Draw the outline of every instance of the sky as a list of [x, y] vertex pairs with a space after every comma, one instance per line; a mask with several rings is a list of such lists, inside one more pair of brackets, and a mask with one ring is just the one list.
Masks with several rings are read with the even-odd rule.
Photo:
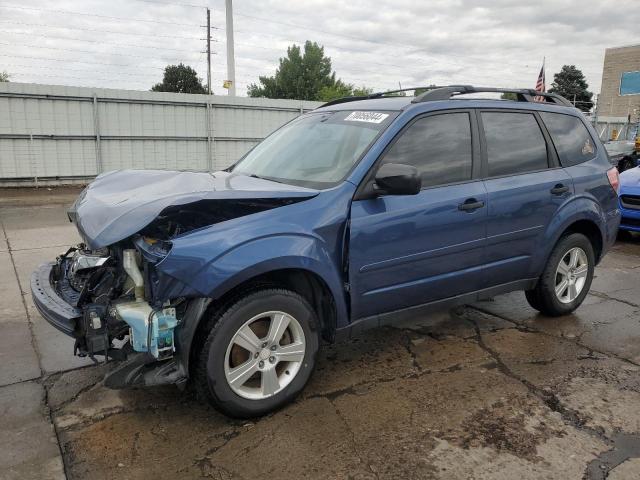
[[[636, 0], [559, 0], [474, 2], [469, 0], [384, 0], [372, 1], [350, 0], [234, 0], [235, 55], [237, 95], [246, 95], [247, 86], [261, 75], [272, 75], [289, 45], [310, 40], [323, 45], [339, 78], [357, 86], [369, 86], [376, 91], [433, 84], [470, 84], [484, 86], [533, 88], [545, 57], [548, 87], [563, 64], [574, 64], [584, 72], [591, 91], [599, 94], [605, 48], [640, 43], [640, 11]], [[0, 0], [0, 70], [10, 73], [10, 81], [144, 90], [161, 81], [164, 66], [181, 62], [194, 67], [206, 82], [206, 6], [212, 10], [212, 87], [215, 94], [227, 94], [221, 85], [226, 77], [226, 41], [224, 0], [56, 0]]]

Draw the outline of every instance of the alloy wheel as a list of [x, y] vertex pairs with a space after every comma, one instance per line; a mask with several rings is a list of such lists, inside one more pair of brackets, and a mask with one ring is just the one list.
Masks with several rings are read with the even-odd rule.
[[293, 380], [300, 369], [304, 358], [306, 345], [303, 328], [293, 316], [281, 311], [270, 311], [254, 316], [241, 326], [232, 338], [226, 350], [224, 370], [227, 383], [235, 393], [246, 399], [259, 400], [273, 396], [282, 390]]
[[559, 301], [563, 303], [569, 303], [575, 300], [580, 294], [583, 289], [587, 279], [589, 269], [588, 258], [584, 250], [579, 247], [574, 247], [567, 251], [561, 259], [556, 270], [555, 285], [555, 294]]

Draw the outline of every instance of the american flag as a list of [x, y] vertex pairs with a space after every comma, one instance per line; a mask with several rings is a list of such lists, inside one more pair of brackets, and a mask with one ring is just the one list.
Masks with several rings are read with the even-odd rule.
[[[545, 86], [545, 70], [544, 61], [538, 77], [536, 84], [535, 90], [538, 92], [544, 92], [546, 91]], [[545, 101], [545, 97], [539, 95], [534, 97], [535, 102], [536, 101], [541, 102]]]

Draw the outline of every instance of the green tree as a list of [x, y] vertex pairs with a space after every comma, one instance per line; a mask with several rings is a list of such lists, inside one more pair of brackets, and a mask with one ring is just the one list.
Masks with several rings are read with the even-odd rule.
[[588, 85], [582, 72], [573, 65], [564, 65], [559, 73], [555, 74], [551, 89], [549, 91], [563, 96], [572, 102], [575, 102], [576, 107], [583, 111], [587, 112], [593, 107], [592, 98], [593, 94], [588, 91]]
[[506, 100], [517, 101], [518, 97], [516, 93], [510, 92], [503, 92], [500, 97], [501, 99]]
[[326, 86], [321, 89], [318, 95], [318, 100], [327, 102], [333, 100], [340, 98], [354, 96], [366, 96], [373, 93], [373, 89], [364, 86], [360, 87], [355, 87], [350, 84], [345, 84], [338, 80], [334, 86]]
[[366, 88], [354, 89], [353, 85], [348, 84], [336, 78], [336, 74], [332, 70], [331, 59], [324, 55], [324, 48], [314, 42], [306, 41], [303, 48], [295, 44], [287, 48], [287, 57], [279, 59], [279, 65], [273, 76], [259, 76], [259, 84], [251, 84], [248, 88], [247, 92], [250, 97], [261, 97], [291, 99], [327, 101], [354, 94], [354, 92], [367, 90]]
[[208, 92], [198, 77], [196, 70], [181, 63], [177, 65], [168, 65], [164, 70], [164, 75], [162, 83], [158, 83], [151, 88], [152, 91], [197, 94], [205, 94]]
[[0, 71], [0, 82], [9, 82], [9, 75], [6, 71], [2, 71], [1, 73]]

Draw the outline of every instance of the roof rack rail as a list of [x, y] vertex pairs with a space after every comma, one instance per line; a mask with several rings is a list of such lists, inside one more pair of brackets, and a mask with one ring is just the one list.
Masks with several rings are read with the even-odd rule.
[[411, 103], [419, 103], [431, 101], [448, 100], [455, 96], [474, 93], [515, 93], [517, 101], [522, 102], [537, 102], [536, 97], [543, 97], [555, 104], [572, 107], [575, 107], [569, 100], [557, 94], [546, 92], [539, 92], [533, 89], [518, 89], [487, 87], [477, 87], [470, 85], [460, 85], [438, 86], [427, 86], [407, 88], [378, 92], [363, 96], [352, 96], [339, 98], [328, 102], [322, 105], [318, 108], [355, 101], [379, 98], [392, 94], [408, 91], [423, 90], [428, 90], [414, 98]]
[[487, 92], [494, 93], [514, 93], [517, 97], [517, 101], [522, 102], [537, 102], [536, 97], [543, 97], [547, 100], [551, 100], [555, 104], [572, 107], [574, 106], [569, 100], [557, 94], [546, 92], [539, 92], [533, 89], [518, 89], [485, 87], [476, 87], [469, 85], [453, 85], [451, 86], [430, 88], [429, 91], [423, 93], [415, 97], [411, 103], [419, 103], [431, 101], [448, 100], [455, 96], [473, 93], [483, 93]]
[[409, 91], [428, 89], [441, 88], [445, 88], [443, 87], [429, 86], [431, 87], [421, 87], [405, 88], [380, 92], [378, 92], [363, 96], [351, 96], [339, 98], [325, 103], [318, 108], [354, 101], [371, 99], [385, 97], [383, 96], [387, 95]]

